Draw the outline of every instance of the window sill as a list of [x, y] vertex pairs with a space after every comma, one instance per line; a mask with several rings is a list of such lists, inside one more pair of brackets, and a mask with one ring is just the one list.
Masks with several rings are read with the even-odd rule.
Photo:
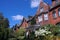
[[38, 24], [40, 24], [44, 21], [40, 21], [42, 22], [38, 22]]
[[49, 20], [44, 20], [44, 22], [47, 22]]
[[59, 14], [58, 17], [60, 17]]
[[56, 19], [58, 18], [54, 18], [52, 19]]

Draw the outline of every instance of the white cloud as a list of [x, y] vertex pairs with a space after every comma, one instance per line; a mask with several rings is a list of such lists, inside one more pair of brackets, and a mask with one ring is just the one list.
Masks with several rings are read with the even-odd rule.
[[38, 7], [40, 3], [42, 0], [31, 0], [31, 8]]
[[23, 16], [21, 15], [14, 15], [16, 16], [12, 16], [13, 20], [22, 20], [23, 18]]

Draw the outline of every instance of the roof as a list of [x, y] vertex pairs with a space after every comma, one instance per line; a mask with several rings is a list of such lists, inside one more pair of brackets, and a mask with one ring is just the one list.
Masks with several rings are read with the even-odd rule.
[[[39, 3], [49, 7], [50, 9], [50, 5], [47, 3], [43, 1]], [[39, 13], [41, 6], [40, 4], [37, 10], [36, 15], [37, 15], [41, 14]], [[40, 13], [46, 12], [49, 10], [45, 10], [42, 12]]]
[[29, 22], [33, 19], [33, 17], [34, 16], [30, 16], [28, 17], [32, 17], [31, 19], [27, 18], [23, 18], [22, 23], [21, 21], [20, 27], [22, 25], [24, 21], [28, 23]]
[[59, 6], [60, 6], [60, 2], [56, 2], [56, 5], [54, 6], [50, 6], [50, 10], [48, 11], [50, 11], [55, 8]]
[[20, 25], [21, 26], [25, 20], [26, 23], [27, 21], [24, 17]]
[[56, 5], [54, 6], [50, 6], [49, 10], [45, 11], [42, 12], [37, 15], [34, 16], [39, 16], [40, 14], [49, 13], [47, 12], [51, 11], [57, 7], [59, 7], [60, 6], [60, 2], [56, 2]]

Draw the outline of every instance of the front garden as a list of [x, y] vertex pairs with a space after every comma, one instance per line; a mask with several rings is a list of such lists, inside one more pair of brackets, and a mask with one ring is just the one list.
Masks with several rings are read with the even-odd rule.
[[50, 25], [47, 25], [43, 26], [38, 29], [34, 31], [30, 31], [28, 35], [26, 35], [26, 31], [23, 30], [25, 29], [21, 30], [23, 29], [19, 29], [19, 31], [14, 33], [17, 33], [14, 35], [18, 36], [16, 38], [18, 39], [15, 39], [15, 40], [19, 39], [17, 40], [60, 40], [60, 26], [52, 25], [48, 24]]

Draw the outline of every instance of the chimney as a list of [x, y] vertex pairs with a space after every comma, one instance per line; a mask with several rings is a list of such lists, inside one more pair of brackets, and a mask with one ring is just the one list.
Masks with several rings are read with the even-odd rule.
[[55, 6], [56, 4], [56, 0], [52, 0], [52, 6]]

